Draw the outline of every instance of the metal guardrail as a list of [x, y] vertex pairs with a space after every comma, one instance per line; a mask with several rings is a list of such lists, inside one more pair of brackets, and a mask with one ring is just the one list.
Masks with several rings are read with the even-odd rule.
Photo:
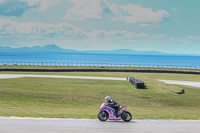
[[148, 64], [119, 64], [103, 63], [90, 63], [74, 62], [0, 62], [0, 66], [70, 66], [68, 67], [73, 66], [83, 66], [100, 67], [129, 67], [146, 68], [170, 68], [187, 69], [200, 69], [200, 66], [194, 65], [164, 65]]

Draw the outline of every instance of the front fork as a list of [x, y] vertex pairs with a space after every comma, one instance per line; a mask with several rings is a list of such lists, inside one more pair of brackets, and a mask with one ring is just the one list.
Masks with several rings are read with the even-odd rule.
[[117, 113], [120, 115], [122, 114], [123, 110], [121, 110]]

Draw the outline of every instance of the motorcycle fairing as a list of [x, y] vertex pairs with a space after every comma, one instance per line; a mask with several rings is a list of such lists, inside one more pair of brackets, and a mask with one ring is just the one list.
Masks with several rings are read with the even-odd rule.
[[109, 116], [109, 118], [107, 119], [112, 120], [121, 120], [121, 117], [117, 117], [114, 115], [115, 111], [114, 109], [109, 107], [106, 107], [102, 109], [107, 112]]

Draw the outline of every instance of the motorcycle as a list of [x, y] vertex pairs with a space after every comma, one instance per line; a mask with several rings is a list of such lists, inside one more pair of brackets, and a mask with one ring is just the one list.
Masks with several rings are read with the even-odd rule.
[[107, 106], [105, 103], [103, 103], [100, 108], [100, 112], [98, 114], [98, 119], [101, 121], [106, 121], [107, 119], [110, 120], [121, 120], [121, 119], [126, 122], [128, 122], [132, 120], [132, 116], [130, 112], [126, 111], [128, 106], [124, 106], [120, 107], [120, 109], [118, 113], [119, 114], [116, 114], [115, 109], [112, 108]]

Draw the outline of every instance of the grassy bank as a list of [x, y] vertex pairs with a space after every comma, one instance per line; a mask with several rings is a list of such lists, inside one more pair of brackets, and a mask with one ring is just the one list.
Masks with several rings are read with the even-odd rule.
[[47, 66], [43, 65], [45, 66], [33, 65], [0, 65], [0, 69], [38, 69], [42, 70], [49, 69], [54, 70], [71, 69], [101, 69], [118, 70], [157, 70], [172, 71], [176, 71], [193, 72], [200, 72], [200, 69], [193, 69], [195, 68], [191, 69], [189, 66], [186, 70], [186, 68], [178, 68], [175, 66], [173, 66], [173, 67], [169, 65], [169, 67], [167, 68], [161, 65], [156, 65], [153, 67], [139, 67], [135, 66], [137, 67], [130, 66], [126, 65], [128, 66], [119, 67], [121, 66], [115, 67], [117, 66], [94, 66], [92, 63], [91, 66], [62, 66], [62, 64], [59, 66]]
[[[132, 114], [134, 118], [168, 119], [200, 119], [200, 88], [176, 85], [170, 85], [157, 81], [156, 79], [184, 80], [187, 81], [200, 81], [200, 76], [196, 75], [172, 74], [155, 74], [133, 73], [114, 73], [100, 72], [83, 73], [79, 72], [51, 73], [12, 72], [0, 72], [0, 74], [31, 74], [62, 75], [92, 76], [109, 77], [128, 77], [130, 76], [138, 78], [144, 81], [148, 89], [146, 90], [139, 90], [134, 88], [131, 84], [126, 81], [98, 80], [72, 79], [41, 78], [29, 78], [7, 79], [0, 79], [0, 116], [38, 117], [57, 117], [90, 118], [97, 118], [98, 110], [106, 95], [110, 95], [114, 99], [121, 105], [129, 105], [128, 109]], [[187, 92], [183, 95], [178, 95], [174, 93], [183, 89]]]

